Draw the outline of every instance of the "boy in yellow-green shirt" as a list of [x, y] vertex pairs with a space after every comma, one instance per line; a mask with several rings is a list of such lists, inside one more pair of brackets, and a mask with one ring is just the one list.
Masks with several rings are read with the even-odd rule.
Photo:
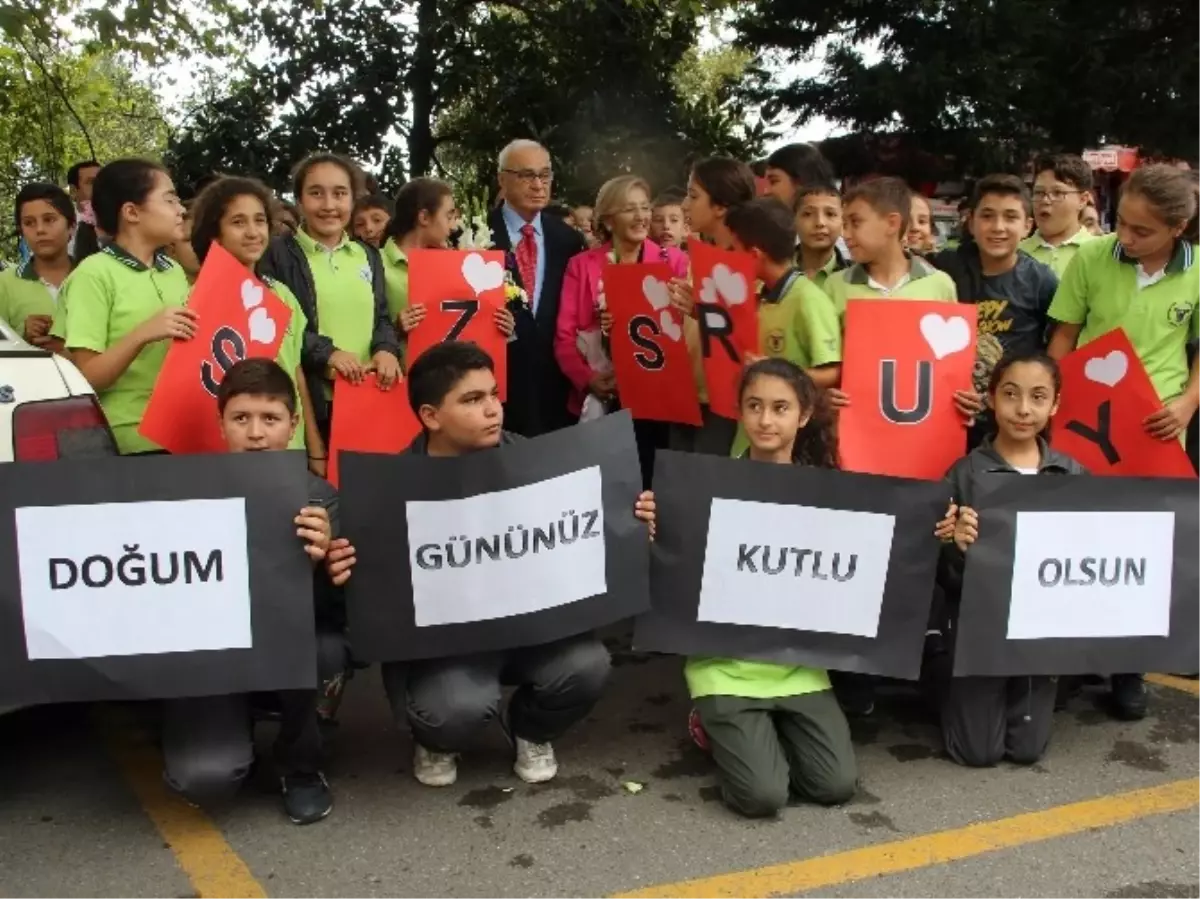
[[17, 229], [33, 254], [19, 265], [0, 273], [0, 317], [31, 344], [56, 352], [62, 349], [62, 341], [50, 335], [61, 286], [72, 270], [72, 262], [68, 251], [76, 217], [75, 208], [66, 192], [56, 185], [45, 183], [32, 183], [21, 188], [16, 198], [15, 215]]
[[[864, 182], [851, 189], [844, 198], [844, 236], [854, 262], [851, 266], [830, 276], [824, 288], [833, 303], [843, 328], [847, 303], [857, 299], [892, 299], [957, 303], [957, 294], [953, 279], [921, 258], [906, 253], [903, 242], [908, 229], [912, 206], [912, 191], [901, 179], [884, 177]], [[962, 389], [955, 392], [955, 402], [961, 414], [970, 421], [984, 409], [983, 397], [973, 390]], [[834, 406], [846, 406], [851, 399], [839, 389], [830, 392]]]
[[841, 195], [831, 183], [816, 183], [800, 189], [796, 196], [797, 210], [795, 219], [799, 242], [796, 252], [797, 265], [802, 274], [818, 287], [823, 288], [829, 276], [845, 268], [847, 263], [836, 246], [843, 233], [843, 212]]
[[[775, 197], [764, 197], [730, 210], [726, 219], [736, 250], [750, 253], [756, 259], [756, 276], [762, 284], [758, 309], [760, 353], [763, 357], [785, 359], [806, 370], [819, 388], [833, 388], [840, 380], [842, 339], [837, 315], [829, 298], [794, 265], [795, 219], [790, 209]], [[740, 457], [748, 445], [744, 431], [740, 427], [732, 448], [733, 455]]]
[[1019, 244], [1021, 249], [1052, 269], [1060, 279], [1082, 246], [1094, 239], [1094, 235], [1081, 224], [1081, 213], [1090, 201], [1093, 184], [1091, 168], [1080, 156], [1060, 154], [1039, 158], [1035, 164], [1035, 179], [1032, 194], [1037, 231]]

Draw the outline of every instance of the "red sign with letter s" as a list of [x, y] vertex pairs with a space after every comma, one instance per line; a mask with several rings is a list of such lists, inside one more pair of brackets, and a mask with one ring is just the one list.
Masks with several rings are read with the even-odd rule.
[[218, 422], [216, 394], [226, 371], [244, 358], [276, 358], [292, 317], [291, 309], [218, 243], [212, 244], [187, 302], [199, 317], [196, 334], [190, 341], [172, 341], [141, 422], [138, 433], [174, 454], [224, 452], [225, 446]]
[[612, 315], [611, 354], [621, 404], [634, 418], [694, 425], [701, 425], [699, 401], [684, 332], [685, 324], [681, 313], [670, 306], [667, 284], [673, 275], [667, 263], [607, 265], [603, 274], [607, 307]]

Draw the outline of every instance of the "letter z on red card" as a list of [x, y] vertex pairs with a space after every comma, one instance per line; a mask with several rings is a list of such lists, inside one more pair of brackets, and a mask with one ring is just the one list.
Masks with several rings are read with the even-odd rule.
[[407, 336], [409, 365], [426, 350], [439, 343], [454, 340], [474, 342], [492, 357], [501, 401], [507, 400], [507, 338], [498, 330], [493, 313], [505, 306], [505, 284], [504, 254], [500, 251], [466, 251], [431, 249], [409, 251], [409, 301], [411, 305], [423, 304], [426, 309], [425, 319]]

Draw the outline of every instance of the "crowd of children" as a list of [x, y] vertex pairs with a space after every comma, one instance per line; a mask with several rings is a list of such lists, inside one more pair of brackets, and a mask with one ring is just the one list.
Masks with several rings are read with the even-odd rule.
[[[836, 414], [854, 399], [841, 389], [843, 322], [848, 303], [863, 298], [978, 303], [980, 360], [974, 380], [955, 393], [969, 451], [946, 475], [954, 502], [930, 531], [944, 542], [928, 661], [947, 752], [959, 764], [1033, 763], [1047, 750], [1058, 686], [1052, 677], [950, 678], [964, 557], [979, 533], [970, 487], [973, 473], [1079, 474], [1080, 465], [1052, 449], [1045, 436], [1062, 388], [1056, 359], [1118, 327], [1125, 329], [1163, 404], [1144, 424], [1154, 438], [1181, 441], [1200, 404], [1200, 374], [1188, 355], [1199, 327], [1195, 182], [1180, 170], [1155, 164], [1134, 171], [1123, 188], [1112, 236], [1096, 236], [1086, 225], [1092, 174], [1077, 156], [1038, 160], [1032, 192], [1017, 176], [989, 175], [975, 184], [960, 244], [935, 253], [930, 204], [897, 178], [876, 178], [840, 192], [828, 163], [810, 146], [793, 144], [766, 160], [767, 196], [759, 197], [754, 173], [744, 162], [716, 157], [695, 164], [685, 190], [655, 191], [636, 175], [605, 183], [592, 206], [560, 211], [579, 232], [553, 298], [542, 273], [554, 249], [538, 215], [518, 216], [509, 199], [500, 210], [522, 241], [511, 261], [536, 304], [550, 310], [553, 357], [567, 385], [564, 418], [587, 418], [619, 406], [621, 392], [605, 356], [610, 325], [603, 281], [607, 266], [660, 260], [670, 266], [669, 303], [683, 315], [703, 419], [698, 427], [639, 422], [637, 436], [647, 483], [660, 447], [838, 469]], [[359, 382], [371, 373], [384, 391], [403, 381], [424, 433], [410, 451], [455, 456], [510, 444], [490, 358], [474, 345], [448, 343], [408, 360], [405, 341], [428, 311], [409, 301], [408, 252], [452, 246], [459, 223], [451, 188], [437, 179], [415, 178], [392, 199], [364, 191], [361, 171], [342, 157], [320, 153], [296, 167], [291, 208], [252, 178], [224, 177], [209, 183], [185, 212], [169, 173], [156, 163], [130, 159], [72, 169], [72, 195], [51, 184], [27, 184], [17, 198], [16, 225], [32, 255], [0, 276], [0, 316], [30, 343], [68, 356], [94, 388], [123, 455], [162, 452], [137, 431], [170, 342], [193, 337], [198, 317], [187, 305], [190, 283], [215, 242], [266, 282], [293, 313], [275, 360], [244, 360], [226, 372], [216, 404], [230, 451], [305, 449], [314, 481], [314, 505], [299, 511], [295, 526], [316, 564], [322, 677], [334, 683], [348, 662], [335, 587], [349, 578], [355, 550], [338, 530], [336, 493], [325, 483], [334, 379]], [[819, 803], [839, 803], [853, 795], [857, 772], [845, 714], [871, 713], [871, 682], [808, 668], [732, 659], [692, 658], [684, 672], [695, 706], [690, 729], [716, 762], [727, 804], [747, 815], [772, 814], [794, 794]], [[477, 729], [499, 715], [513, 738], [519, 776], [538, 783], [558, 771], [550, 743], [589, 711], [608, 677], [608, 652], [590, 633], [554, 646], [385, 669], [389, 698], [416, 735], [415, 775], [429, 786], [454, 782], [456, 756]], [[698, 239], [750, 255], [758, 278], [759, 353], [747, 361], [738, 393], [739, 421], [709, 410], [686, 248]], [[199, 802], [237, 787], [252, 762], [244, 696], [165, 702], [163, 747], [169, 784]], [[315, 693], [283, 697], [277, 756], [288, 815], [299, 823], [319, 820], [333, 805], [321, 768]], [[1147, 713], [1143, 677], [1129, 673], [1112, 678], [1112, 711], [1129, 720]], [[525, 186], [544, 209], [552, 172], [507, 168], [510, 192]], [[495, 313], [495, 328], [524, 341], [512, 307]], [[653, 493], [646, 492], [634, 514], [656, 527]], [[501, 681], [520, 686], [506, 714], [499, 711]]]

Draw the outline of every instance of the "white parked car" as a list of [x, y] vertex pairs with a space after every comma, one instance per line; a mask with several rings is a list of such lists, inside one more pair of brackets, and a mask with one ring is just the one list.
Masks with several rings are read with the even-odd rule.
[[83, 376], [67, 359], [31, 345], [0, 319], [0, 463], [44, 461], [59, 459], [115, 455], [117, 451], [114, 439], [92, 388]]

